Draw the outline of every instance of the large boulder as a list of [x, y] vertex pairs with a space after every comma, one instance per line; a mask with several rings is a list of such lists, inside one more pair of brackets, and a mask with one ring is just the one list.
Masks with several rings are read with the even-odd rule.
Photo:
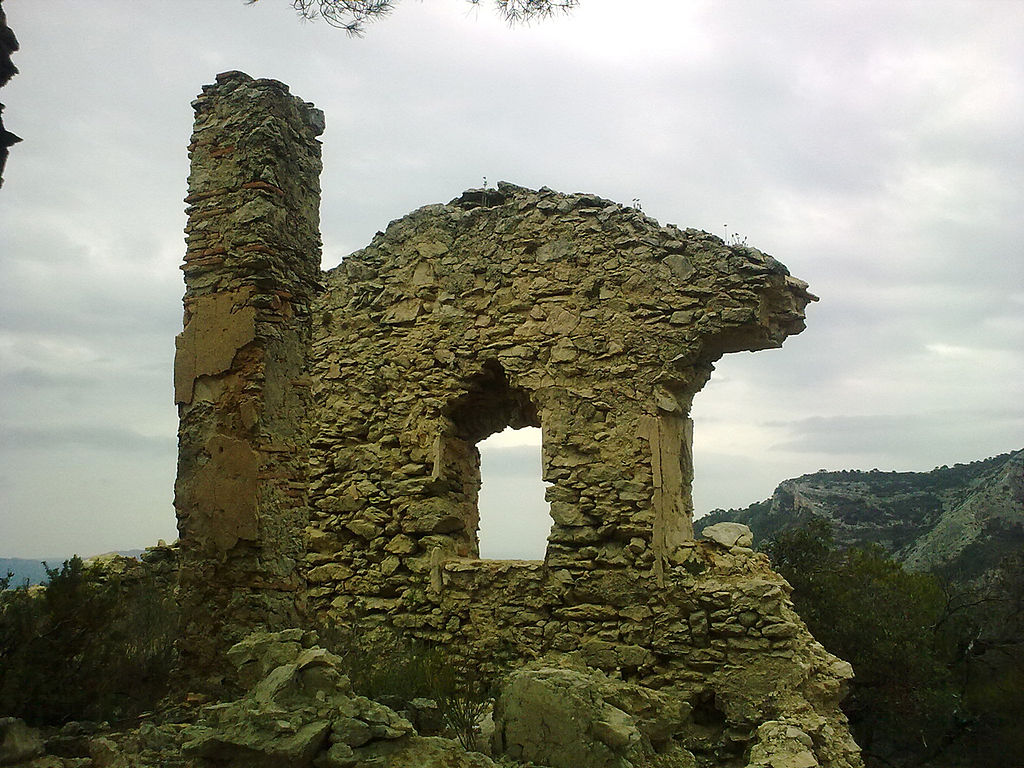
[[[275, 667], [242, 698], [233, 702], [218, 704], [206, 708], [203, 723], [192, 730], [182, 751], [205, 765], [234, 764], [271, 768], [304, 768], [316, 764], [333, 765], [354, 764], [354, 749], [362, 747], [374, 740], [392, 740], [410, 734], [413, 730], [410, 723], [383, 705], [353, 694], [348, 680], [339, 670], [340, 659], [322, 648], [303, 648], [294, 642], [295, 652], [288, 661]], [[293, 644], [287, 639], [284, 643], [267, 642], [262, 644], [280, 662], [280, 650]]]
[[750, 528], [744, 524], [733, 522], [722, 522], [703, 528], [702, 537], [727, 547], [737, 546], [742, 547], [751, 547], [753, 543], [753, 535]]
[[[698, 765], [747, 765], [751, 768], [861, 768], [858, 749], [841, 722], [817, 713], [814, 702], [826, 711], [839, 699], [841, 684], [853, 674], [847, 663], [831, 657], [818, 645], [804, 662], [803, 675], [813, 682], [802, 686], [785, 676], [797, 664], [783, 654], [774, 664], [720, 664], [721, 670], [685, 685], [655, 689], [614, 677], [581, 663], [580, 654], [546, 657], [510, 674], [502, 686], [494, 709], [493, 755], [555, 768], [639, 768], [653, 765], [692, 768]], [[810, 669], [810, 661], [832, 665], [827, 669]]]
[[672, 743], [672, 737], [690, 710], [681, 700], [641, 686], [610, 678], [598, 670], [559, 664], [555, 666], [532, 666], [511, 674], [503, 686], [495, 707], [494, 754], [503, 754], [516, 761], [537, 763], [554, 768], [627, 768], [658, 752], [674, 751], [680, 766], [692, 764], [693, 756]]
[[312, 646], [317, 639], [314, 633], [295, 628], [276, 632], [255, 632], [230, 648], [227, 652], [227, 659], [234, 666], [237, 679], [244, 689], [250, 689], [277, 667], [292, 661], [306, 648]]

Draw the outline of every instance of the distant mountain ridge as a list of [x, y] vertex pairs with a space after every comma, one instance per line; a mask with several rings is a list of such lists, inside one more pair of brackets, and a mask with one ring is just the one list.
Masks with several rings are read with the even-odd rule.
[[975, 462], [939, 467], [929, 472], [821, 471], [781, 482], [771, 497], [741, 510], [717, 510], [695, 521], [697, 532], [714, 522], [733, 521], [747, 524], [755, 534], [755, 542], [763, 542], [782, 530], [798, 526], [817, 516], [831, 523], [838, 544], [848, 546], [876, 542], [911, 570], [938, 570], [970, 579], [994, 567], [1005, 556], [1024, 549], [1024, 449]]
[[12, 588], [27, 582], [32, 585], [41, 583], [46, 580], [46, 572], [43, 564], [44, 560], [50, 567], [59, 566], [63, 561], [56, 558], [45, 558], [41, 560], [21, 558], [0, 558], [0, 576], [6, 576], [9, 572], [13, 574], [10, 584]]

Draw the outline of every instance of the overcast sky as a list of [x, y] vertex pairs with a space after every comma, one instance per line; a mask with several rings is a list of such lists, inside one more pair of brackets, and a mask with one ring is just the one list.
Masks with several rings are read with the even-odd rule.
[[[942, 1], [584, 0], [572, 16], [511, 31], [488, 9], [471, 10], [463, 0], [406, 0], [362, 39], [296, 17], [287, 0], [131, 0], [7, 0], [3, 6], [23, 48], [13, 59], [21, 71], [1, 93], [7, 128], [25, 139], [12, 149], [0, 197], [0, 556], [52, 557], [138, 547], [175, 536], [172, 496], [177, 418], [170, 393], [174, 335], [180, 330], [185, 182], [193, 97], [219, 72], [232, 69], [281, 80], [326, 112], [322, 210], [325, 267], [366, 244], [390, 220], [489, 180], [590, 192], [626, 203], [635, 198], [660, 222], [738, 235], [781, 260], [822, 299], [808, 310], [808, 329], [779, 350], [727, 356], [695, 403], [696, 513], [763, 500], [780, 480], [822, 468], [923, 470], [1024, 448], [1024, 3], [1013, 0]], [[523, 532], [546, 536], [546, 513], [519, 509], [522, 488], [539, 487], [537, 450], [518, 446], [496, 453], [495, 491], [482, 504], [506, 522], [497, 539], [516, 543]]]

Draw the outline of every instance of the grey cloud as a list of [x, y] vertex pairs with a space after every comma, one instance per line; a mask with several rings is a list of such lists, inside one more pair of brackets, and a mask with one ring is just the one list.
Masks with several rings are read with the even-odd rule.
[[172, 460], [176, 449], [176, 440], [169, 436], [147, 436], [131, 430], [114, 426], [63, 426], [9, 426], [3, 430], [0, 446], [4, 451], [76, 451], [84, 448], [117, 454], [144, 454]]
[[[774, 450], [844, 455], [859, 454], [877, 461], [890, 460], [905, 464], [907, 457], [933, 457], [934, 465], [978, 458], [1021, 448], [1021, 437], [1024, 433], [1024, 410], [1007, 409], [953, 411], [923, 414], [881, 414], [862, 416], [816, 416], [782, 424], [790, 433], [790, 438], [770, 447]], [[956, 456], [939, 456], [934, 446], [942, 445], [945, 452], [951, 443], [956, 446]]]
[[755, 451], [755, 455], [740, 452], [732, 453], [701, 448], [699, 434], [695, 438], [695, 469], [693, 489], [695, 517], [699, 517], [717, 508], [743, 508], [754, 502], [768, 498], [778, 483], [785, 479], [814, 471], [820, 467], [810, 465], [818, 458], [805, 456], [795, 457], [763, 449]]
[[[44, 241], [30, 241], [25, 238], [13, 238], [0, 274], [5, 283], [19, 285], [19, 291], [9, 295], [0, 313], [5, 330], [55, 334], [63, 338], [94, 335], [98, 332], [114, 333], [124, 336], [153, 333], [164, 336], [181, 321], [180, 296], [183, 290], [174, 275], [154, 280], [144, 265], [127, 263], [123, 268], [114, 268], [96, 263], [84, 255], [85, 244], [71, 240], [66, 234], [51, 233]], [[63, 258], [51, 259], [52, 254], [64, 254]], [[117, 254], [105, 254], [106, 259], [116, 258]]]
[[[281, 80], [326, 111], [322, 220], [327, 263], [365, 245], [389, 220], [489, 179], [588, 191], [625, 202], [637, 196], [657, 218], [722, 234], [723, 222], [777, 257], [823, 298], [809, 310], [808, 330], [777, 351], [729, 356], [695, 404], [695, 418], [748, 438], [733, 452], [697, 453], [700, 506], [740, 506], [767, 495], [778, 480], [836, 462], [942, 464], [1009, 449], [1021, 433], [1020, 414], [982, 413], [990, 402], [1012, 402], [1019, 391], [1024, 304], [1010, 301], [1024, 280], [1020, 247], [1024, 162], [1016, 139], [1024, 125], [1018, 10], [1007, 3], [895, 3], [694, 4], [679, 29], [658, 22], [680, 4], [655, 5], [628, 32], [593, 38], [582, 18], [522, 32], [465, 20], [459, 3], [407, 3], [363, 40], [350, 41], [325, 25], [299, 23], [288, 3], [119, 3], [97, 0], [52, 11], [52, 4], [15, 3], [7, 13], [21, 40], [19, 76], [3, 91], [10, 128], [24, 137], [8, 164], [0, 224], [3, 233], [0, 403], [6, 423], [22, 427], [19, 446], [7, 442], [9, 507], [26, 519], [51, 517], [32, 483], [51, 476], [48, 451], [83, 463], [81, 480], [127, 465], [113, 498], [49, 484], [50, 507], [64, 504], [112, 537], [134, 513], [124, 496], [147, 493], [151, 507], [169, 494], [173, 462], [173, 411], [169, 391], [173, 337], [181, 325], [181, 229], [192, 99], [216, 72], [234, 68]], [[528, 483], [543, 494], [536, 460], [515, 449], [501, 455], [493, 476], [496, 514], [512, 527], [498, 537], [519, 540], [523, 526], [546, 534], [550, 522], [542, 499], [528, 515], [518, 504]], [[587, 0], [585, 12], [597, 20], [622, 12], [618, 3]], [[935, 342], [969, 351], [963, 359], [925, 354]], [[941, 402], [962, 410], [935, 413]]]
[[537, 476], [533, 480], [496, 477], [484, 482], [479, 501], [480, 516], [479, 539], [482, 556], [490, 558], [535, 559], [543, 558], [546, 541], [552, 523], [547, 502], [543, 498], [543, 485]]
[[530, 478], [539, 479], [541, 470], [541, 455], [539, 446], [511, 446], [509, 447], [488, 447], [482, 454], [482, 470], [488, 477], [507, 478]]
[[100, 384], [101, 379], [97, 376], [91, 375], [86, 375], [76, 372], [47, 370], [41, 367], [30, 366], [0, 374], [0, 379], [8, 384], [13, 388], [23, 390], [58, 389], [72, 388], [78, 390], [95, 387]]
[[479, 498], [480, 521], [479, 538], [481, 553], [483, 557], [502, 559], [543, 559], [547, 536], [551, 525], [548, 503], [544, 500], [545, 484], [541, 481], [540, 446], [512, 446], [500, 448], [488, 447], [482, 454], [482, 485]]

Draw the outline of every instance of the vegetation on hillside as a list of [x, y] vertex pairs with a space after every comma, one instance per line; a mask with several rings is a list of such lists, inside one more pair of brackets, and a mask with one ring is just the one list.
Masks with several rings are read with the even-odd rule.
[[76, 555], [58, 568], [48, 568], [45, 590], [22, 585], [10, 591], [10, 575], [0, 579], [0, 622], [0, 715], [19, 717], [34, 725], [56, 725], [72, 720], [118, 721], [148, 710], [164, 695], [173, 661], [173, 643], [176, 619], [172, 600], [151, 581], [110, 578], [89, 570]]
[[764, 546], [774, 564], [793, 586], [793, 602], [814, 635], [829, 651], [853, 663], [856, 676], [844, 705], [854, 734], [869, 765], [984, 765], [994, 768], [1015, 766], [1024, 744], [1021, 722], [1024, 706], [1024, 556], [1009, 557], [987, 582], [970, 587], [956, 586], [930, 573], [909, 573], [876, 545], [840, 549], [827, 523], [817, 518], [798, 528], [784, 530]]
[[[1014, 452], [968, 463], [938, 467], [928, 472], [902, 472], [871, 470], [820, 471], [780, 482], [771, 498], [752, 504], [744, 509], [715, 510], [695, 521], [697, 531], [717, 522], [732, 521], [748, 524], [758, 541], [769, 539], [783, 529], [802, 526], [815, 516], [833, 520], [837, 540], [846, 546], [875, 541], [898, 557], [935, 526], [946, 512], [955, 508], [984, 485], [998, 485], [1001, 471], [1021, 453]], [[1001, 552], [994, 558], [986, 558], [982, 569], [998, 562]], [[986, 540], [986, 548], [1000, 549], [999, 543]], [[966, 558], [977, 564], [978, 557]], [[1004, 487], [1003, 496], [1011, 493]]]

